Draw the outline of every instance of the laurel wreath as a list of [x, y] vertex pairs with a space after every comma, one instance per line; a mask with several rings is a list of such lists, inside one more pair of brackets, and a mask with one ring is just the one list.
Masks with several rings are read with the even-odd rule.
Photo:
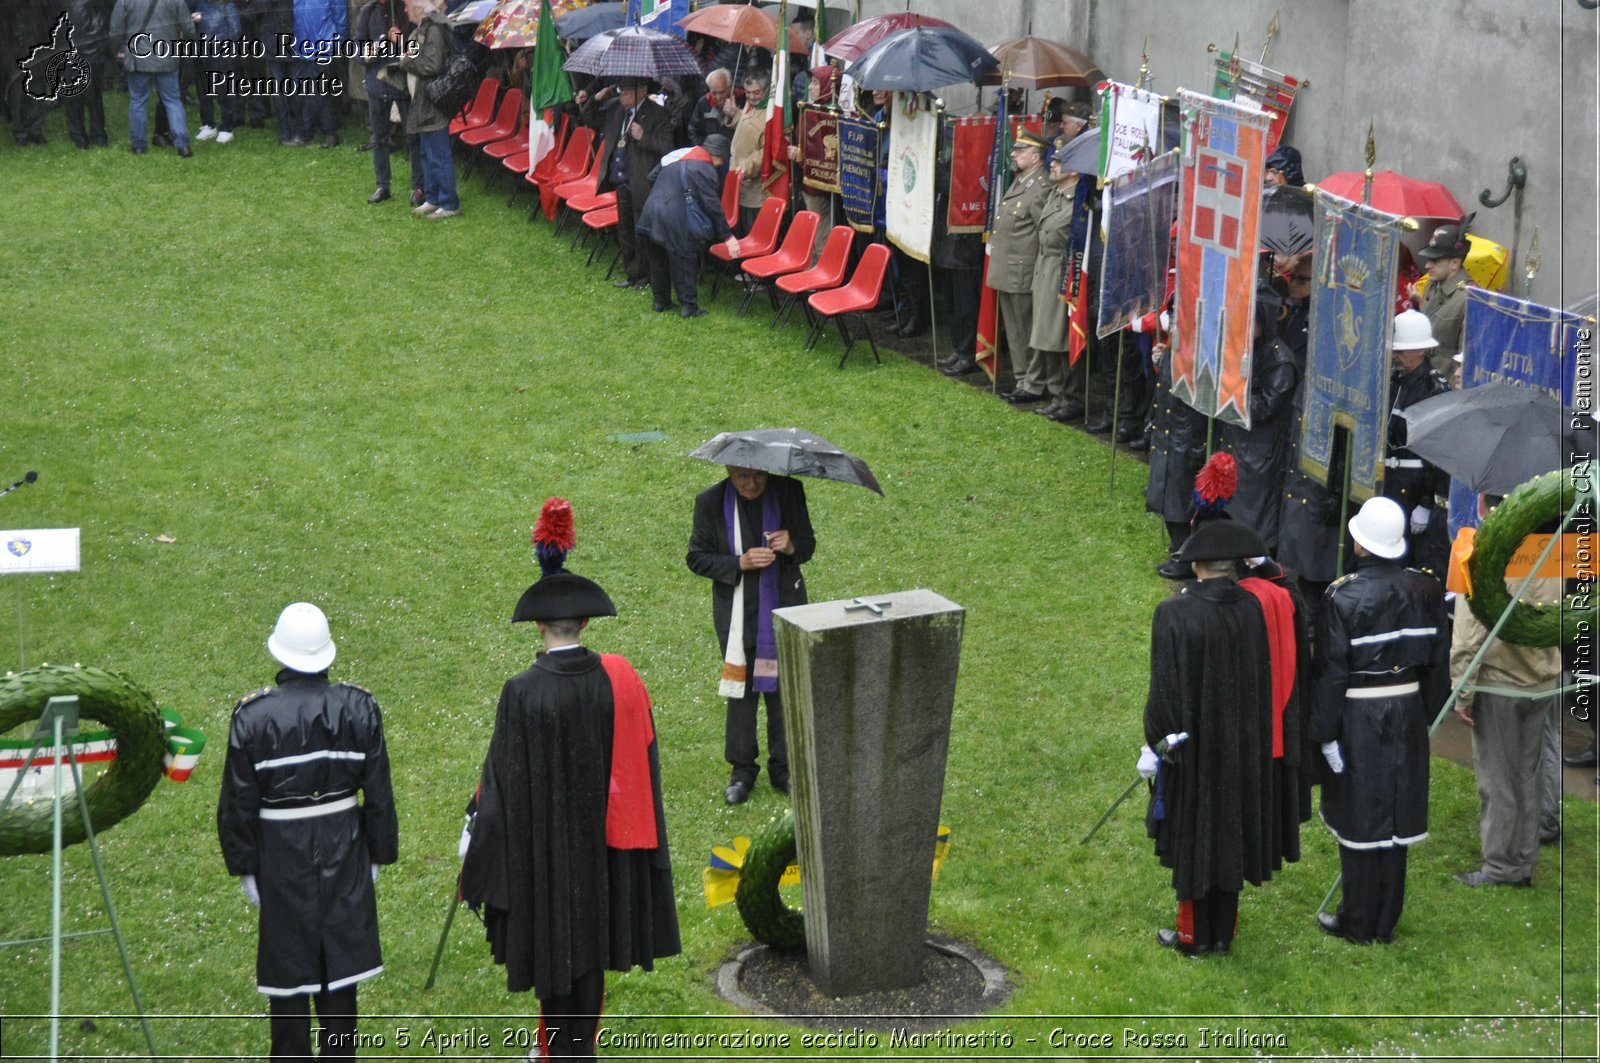
[[803, 914], [787, 906], [780, 896], [779, 883], [786, 869], [797, 857], [793, 811], [785, 811], [783, 815], [772, 822], [755, 838], [745, 856], [735, 899], [745, 925], [755, 939], [777, 950], [787, 952], [803, 952], [806, 946]]
[[[166, 745], [162, 717], [152, 696], [125, 676], [93, 667], [46, 665], [0, 677], [0, 734], [38, 719], [51, 696], [77, 696], [80, 720], [94, 720], [109, 729], [117, 744], [117, 754], [109, 768], [88, 784], [83, 793], [95, 833], [102, 833], [138, 808], [162, 778]], [[0, 814], [0, 856], [49, 852], [52, 848], [53, 801], [24, 802], [14, 798]], [[82, 817], [72, 801], [63, 812], [63, 844], [76, 844], [86, 839]], [[2, 800], [9, 783], [0, 792]]]
[[[1498, 635], [1506, 642], [1533, 647], [1559, 646], [1563, 641], [1563, 606], [1556, 604], [1542, 605], [1521, 601], [1512, 604], [1505, 577], [1506, 566], [1525, 538], [1540, 527], [1564, 516], [1572, 505], [1576, 489], [1572, 468], [1545, 474], [1520, 486], [1489, 513], [1478, 531], [1469, 565], [1472, 590], [1468, 605], [1481, 622], [1491, 629], [1509, 606], [1511, 613]], [[1592, 631], [1592, 625], [1579, 622], [1570, 625], [1565, 638], [1574, 642]], [[1572, 595], [1565, 600], [1565, 610], [1589, 612], [1593, 609], [1580, 607], [1578, 596]]]

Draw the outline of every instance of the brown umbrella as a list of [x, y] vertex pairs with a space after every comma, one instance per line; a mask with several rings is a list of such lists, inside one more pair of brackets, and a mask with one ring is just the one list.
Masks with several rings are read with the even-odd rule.
[[[981, 85], [998, 85], [1004, 81], [1011, 88], [1038, 89], [1071, 86], [1093, 87], [1107, 78], [1090, 57], [1076, 49], [1056, 41], [1029, 36], [1004, 40], [990, 47], [989, 51], [1001, 61], [999, 69], [977, 80]], [[1009, 70], [1009, 81], [1003, 77]]]
[[676, 23], [682, 29], [724, 41], [771, 50], [776, 47], [778, 28], [774, 17], [755, 7], [740, 5], [717, 5], [696, 10]]

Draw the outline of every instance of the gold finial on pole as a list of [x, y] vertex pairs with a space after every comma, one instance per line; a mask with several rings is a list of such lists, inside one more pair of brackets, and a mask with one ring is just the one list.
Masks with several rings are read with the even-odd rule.
[[1377, 150], [1374, 133], [1374, 121], [1370, 119], [1365, 148], [1366, 167], [1362, 201], [1364, 205], [1370, 205], [1372, 189], [1374, 180], [1374, 166], [1377, 154]]
[[1145, 35], [1141, 53], [1141, 63], [1135, 85], [1140, 89], [1147, 89], [1151, 73], [1149, 65], [1148, 40], [1148, 35]]
[[1266, 38], [1263, 43], [1259, 63], [1264, 64], [1269, 48], [1279, 31], [1279, 12], [1276, 11], [1266, 30]]
[[1541, 266], [1541, 259], [1539, 251], [1539, 229], [1535, 226], [1531, 240], [1524, 258], [1525, 278], [1524, 295], [1531, 293], [1531, 285]]

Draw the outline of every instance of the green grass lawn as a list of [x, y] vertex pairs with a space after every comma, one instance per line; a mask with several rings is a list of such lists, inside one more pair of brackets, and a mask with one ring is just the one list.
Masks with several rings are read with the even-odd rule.
[[[535, 573], [527, 532], [545, 496], [571, 499], [579, 536], [571, 567], [605, 585], [622, 615], [591, 626], [589, 644], [631, 658], [656, 702], [684, 955], [609, 981], [613, 1030], [716, 1034], [747, 1029], [790, 1033], [789, 1054], [848, 1058], [893, 1052], [801, 1047], [800, 1028], [735, 1014], [714, 992], [715, 971], [748, 937], [734, 908], [705, 909], [698, 880], [711, 846], [759, 829], [782, 805], [764, 781], [748, 806], [726, 808], [709, 588], [683, 565], [693, 496], [721, 471], [684, 455], [723, 428], [802, 425], [865, 457], [886, 494], [828, 483], [807, 484], [819, 548], [807, 571], [814, 601], [926, 586], [969, 610], [942, 817], [954, 838], [930, 908], [934, 929], [971, 942], [1009, 968], [1016, 992], [998, 1016], [951, 1022], [958, 1030], [1010, 1033], [1003, 1055], [1589, 1057], [1596, 1055], [1596, 805], [1568, 799], [1563, 847], [1545, 852], [1534, 890], [1466, 890], [1449, 876], [1477, 863], [1477, 799], [1470, 769], [1435, 760], [1430, 839], [1412, 852], [1406, 911], [1394, 946], [1361, 949], [1321, 935], [1312, 916], [1338, 870], [1336, 848], [1318, 824], [1305, 827], [1305, 859], [1245, 896], [1233, 956], [1196, 963], [1157, 949], [1152, 930], [1173, 920], [1173, 894], [1142, 833], [1142, 801], [1127, 803], [1088, 847], [1078, 840], [1130, 778], [1140, 741], [1150, 612], [1169, 588], [1151, 573], [1165, 538], [1142, 504], [1143, 466], [1121, 459], [1110, 490], [1106, 446], [889, 354], [875, 367], [864, 349], [840, 372], [837, 336], [805, 353], [800, 326], [773, 335], [763, 312], [737, 319], [729, 293], [699, 322], [652, 314], [644, 294], [616, 291], [582, 257], [475, 177], [463, 183], [464, 214], [445, 223], [415, 221], [398, 199], [373, 208], [367, 155], [272, 147], [270, 128], [180, 160], [169, 149], [134, 158], [122, 138], [126, 97], [110, 96], [113, 150], [75, 151], [53, 113], [47, 149], [0, 149], [6, 204], [0, 271], [0, 340], [9, 388], [0, 421], [0, 482], [38, 468], [40, 482], [0, 500], [0, 528], [81, 527], [81, 573], [8, 579], [0, 589], [0, 662], [28, 661], [82, 662], [128, 673], [214, 742], [187, 785], [162, 784], [139, 813], [104, 835], [101, 846], [140, 985], [164, 1057], [266, 1054], [265, 1001], [254, 992], [254, 918], [217, 852], [213, 810], [231, 706], [275, 674], [263, 643], [284, 604], [308, 598], [327, 610], [340, 651], [333, 675], [369, 686], [384, 707], [401, 823], [401, 859], [378, 883], [387, 973], [362, 987], [363, 1032], [384, 1040], [367, 1055], [510, 1057], [536, 1001], [508, 995], [471, 916], [458, 918], [435, 989], [420, 991], [454, 881], [460, 816], [485, 750], [500, 684], [534, 656], [536, 632], [506, 621]], [[135, 1055], [143, 1047], [109, 937], [66, 945], [63, 1050], [77, 1056]], [[48, 948], [7, 949], [0, 971], [5, 1056], [45, 1052]], [[45, 933], [49, 925], [49, 857], [0, 860], [0, 938]], [[66, 925], [85, 930], [103, 921], [86, 849], [67, 852]], [[1208, 1046], [1199, 1031], [1242, 1028], [1284, 1045]], [[1185, 1037], [1185, 1047], [1141, 1047], [1139, 1036]], [[617, 441], [653, 429], [660, 442]]]

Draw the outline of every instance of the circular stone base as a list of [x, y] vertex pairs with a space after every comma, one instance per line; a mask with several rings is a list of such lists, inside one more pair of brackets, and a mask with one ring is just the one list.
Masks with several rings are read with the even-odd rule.
[[970, 1017], [999, 1007], [1012, 990], [1003, 967], [966, 943], [932, 936], [927, 940], [922, 982], [911, 987], [836, 998], [824, 995], [814, 985], [804, 953], [782, 953], [763, 945], [749, 945], [719, 969], [717, 983], [719, 995], [750, 1014], [784, 1019], [798, 1025], [832, 1029], [843, 1017], [866, 1029], [933, 1030], [949, 1026], [949, 1017]]

